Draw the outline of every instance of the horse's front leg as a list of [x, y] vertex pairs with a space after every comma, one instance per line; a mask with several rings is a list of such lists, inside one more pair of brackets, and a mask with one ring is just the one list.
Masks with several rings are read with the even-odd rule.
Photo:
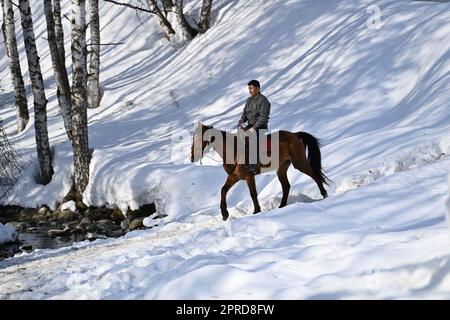
[[257, 193], [255, 179], [253, 175], [247, 175], [246, 180], [253, 202], [254, 206], [254, 214], [255, 214], [262, 211], [261, 210], [257, 197]]
[[239, 177], [237, 175], [231, 174], [227, 177], [227, 179], [221, 190], [221, 202], [220, 206], [223, 219], [225, 221], [228, 219], [229, 215], [227, 208], [226, 197], [227, 193], [235, 183], [239, 181]]

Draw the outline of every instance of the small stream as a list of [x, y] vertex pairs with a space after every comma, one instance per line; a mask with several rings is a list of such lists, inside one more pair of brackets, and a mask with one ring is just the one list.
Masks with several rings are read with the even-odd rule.
[[9, 222], [15, 226], [16, 230], [16, 242], [0, 244], [0, 260], [10, 257], [22, 252], [30, 252], [36, 249], [56, 249], [67, 246], [71, 246], [74, 242], [119, 237], [130, 231], [140, 229], [147, 229], [143, 225], [143, 219], [155, 213], [155, 208], [153, 204], [145, 205], [134, 211], [128, 210], [126, 218], [118, 209], [98, 208], [91, 207], [82, 213], [76, 213], [68, 211], [57, 211], [53, 212], [46, 208], [44, 209], [24, 208], [17, 206], [0, 206], [0, 223], [5, 224]]

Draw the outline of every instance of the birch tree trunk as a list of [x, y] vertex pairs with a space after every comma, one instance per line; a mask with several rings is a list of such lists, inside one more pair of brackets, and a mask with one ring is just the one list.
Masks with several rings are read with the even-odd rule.
[[44, 0], [44, 9], [47, 26], [47, 36], [49, 45], [52, 64], [57, 85], [57, 96], [67, 134], [70, 140], [72, 139], [71, 129], [72, 131], [70, 91], [69, 83], [64, 80], [64, 73], [67, 77], [67, 72], [62, 68], [64, 68], [56, 41], [55, 26], [52, 9], [52, 0]]
[[162, 13], [156, 2], [156, 0], [147, 0], [148, 5], [150, 10], [154, 12], [154, 13], [157, 17], [159, 21], [159, 23], [167, 39], [170, 40], [175, 33], [170, 23], [167, 19]]
[[37, 151], [40, 171], [39, 173], [38, 182], [44, 184], [48, 184], [51, 180], [53, 174], [52, 159], [48, 136], [47, 125], [47, 117], [46, 112], [47, 100], [45, 95], [44, 86], [40, 65], [39, 58], [35, 42], [35, 38], [32, 18], [29, 0], [19, 0], [19, 6], [21, 17], [21, 21], [29, 71], [33, 91], [35, 115], [35, 124]]
[[64, 37], [61, 14], [60, 0], [53, 0], [53, 16], [55, 24], [55, 31], [56, 41], [60, 58], [61, 64], [62, 62], [63, 71], [65, 74], [65, 78], [67, 82], [67, 85], [70, 89], [70, 85], [68, 79], [67, 73], [65, 56]]
[[[67, 72], [66, 63], [65, 49], [64, 34], [62, 23], [61, 13], [60, 0], [53, 0], [53, 14], [55, 25], [56, 45], [57, 43], [58, 53], [60, 57], [62, 78], [63, 84], [66, 89], [65, 89], [68, 94], [70, 104], [71, 106], [71, 100], [70, 95], [71, 97], [70, 85]], [[71, 119], [70, 122], [71, 124]]]
[[99, 13], [99, 5], [98, 0], [90, 0], [90, 28], [91, 36], [90, 55], [90, 59], [88, 77], [88, 108], [95, 108], [99, 107], [100, 103], [100, 89], [99, 78], [100, 56], [100, 36]]
[[199, 32], [203, 33], [207, 31], [209, 29], [210, 25], [210, 17], [212, 5], [212, 0], [203, 0], [203, 2], [199, 20], [198, 27], [199, 28]]
[[183, 34], [183, 38], [189, 40], [190, 40], [196, 36], [198, 32], [190, 26], [186, 19], [184, 14], [183, 11], [183, 0], [176, 0], [175, 5], [175, 12], [177, 19], [177, 21], [180, 27]]
[[72, 44], [71, 48], [72, 54], [72, 66], [73, 80], [71, 96], [72, 100], [72, 127], [73, 140], [72, 144], [73, 148], [74, 164], [74, 184], [80, 200], [89, 180], [89, 165], [90, 159], [88, 141], [87, 114], [87, 60], [86, 37], [86, 15], [85, 0], [72, 0]]
[[14, 19], [14, 13], [11, 1], [9, 0], [0, 0], [3, 14], [3, 19], [2, 30], [8, 59], [8, 63], [11, 75], [12, 82], [15, 92], [15, 104], [17, 112], [17, 131], [20, 132], [24, 130], [29, 121], [29, 113], [27, 103], [27, 97], [20, 65], [19, 55], [17, 47]]
[[168, 14], [168, 13], [172, 11], [173, 5], [172, 0], [162, 0], [164, 10], [165, 14], [166, 18]]

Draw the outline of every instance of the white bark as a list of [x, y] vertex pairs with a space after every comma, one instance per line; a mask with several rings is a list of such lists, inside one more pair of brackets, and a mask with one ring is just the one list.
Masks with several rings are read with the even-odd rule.
[[53, 0], [53, 16], [55, 24], [55, 31], [56, 41], [58, 48], [58, 52], [60, 56], [60, 61], [62, 62], [63, 72], [65, 72], [65, 77], [67, 80], [67, 85], [70, 87], [67, 74], [65, 55], [64, 39], [64, 35], [62, 23], [61, 13], [60, 0]]
[[62, 69], [66, 67], [63, 65], [56, 40], [55, 25], [52, 8], [52, 0], [44, 0], [44, 9], [47, 26], [47, 35], [52, 63], [57, 86], [57, 96], [67, 134], [70, 140], [72, 139], [71, 130], [72, 130], [71, 115], [70, 86], [68, 82], [64, 78], [67, 74], [66, 70]]
[[199, 31], [203, 33], [207, 31], [209, 29], [210, 25], [210, 17], [212, 5], [212, 0], [203, 0], [202, 8], [201, 11], [198, 25]]
[[39, 164], [39, 183], [46, 184], [50, 182], [53, 174], [52, 161], [52, 157], [49, 144], [47, 125], [47, 117], [46, 112], [47, 100], [45, 95], [44, 86], [37, 49], [35, 43], [35, 38], [32, 18], [29, 0], [19, 0], [19, 5], [21, 16], [21, 21], [29, 71], [33, 91], [35, 114], [35, 124], [37, 149]]
[[172, 0], [162, 0], [163, 5], [165, 14], [167, 18], [168, 13], [171, 12], [172, 12], [173, 6]]
[[[65, 49], [64, 42], [64, 35], [62, 23], [61, 13], [60, 0], [53, 0], [53, 16], [55, 24], [55, 30], [56, 42], [60, 59], [62, 79], [63, 85], [66, 89], [67, 94], [66, 96], [69, 104], [71, 105], [71, 92], [70, 85], [67, 72], [66, 63]], [[69, 110], [70, 114], [70, 129], [72, 128], [71, 121], [71, 110]], [[70, 131], [69, 139], [72, 139], [72, 135]]]
[[159, 21], [159, 23], [167, 39], [171, 41], [172, 37], [175, 33], [170, 23], [167, 19], [162, 13], [156, 2], [156, 0], [147, 0], [148, 5], [150, 10], [154, 12], [154, 13], [157, 17]]
[[183, 0], [176, 0], [174, 9], [177, 19], [178, 24], [180, 27], [182, 34], [183, 35], [181, 35], [183, 39], [190, 40], [196, 36], [198, 32], [190, 26], [185, 17], [183, 10]]
[[89, 69], [88, 78], [88, 108], [95, 108], [99, 107], [100, 103], [100, 88], [99, 79], [100, 57], [100, 36], [99, 13], [99, 5], [98, 0], [90, 0], [90, 30], [91, 34], [90, 57]]
[[15, 90], [15, 103], [17, 114], [17, 131], [20, 132], [24, 130], [29, 121], [29, 113], [27, 103], [27, 97], [20, 65], [19, 54], [17, 49], [17, 45], [14, 20], [14, 11], [10, 0], [0, 0], [1, 2], [3, 17], [2, 31], [8, 58], [8, 63], [11, 75], [12, 83]]
[[89, 161], [90, 163], [88, 140], [87, 115], [87, 60], [86, 37], [86, 15], [85, 0], [72, 0], [72, 44], [71, 48], [72, 54], [72, 66], [73, 80], [71, 96], [72, 100], [72, 125], [74, 165], [74, 185], [80, 198], [87, 185], [89, 180]]

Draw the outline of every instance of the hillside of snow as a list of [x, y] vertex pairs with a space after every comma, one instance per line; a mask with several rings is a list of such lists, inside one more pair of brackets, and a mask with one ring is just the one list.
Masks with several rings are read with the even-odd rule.
[[[90, 182], [84, 194], [86, 204], [137, 208], [141, 204], [156, 202], [157, 211], [168, 215], [157, 228], [133, 232], [120, 239], [81, 243], [55, 251], [39, 251], [0, 262], [0, 298], [204, 298], [208, 299], [385, 298], [450, 298], [450, 234], [445, 221], [445, 202], [449, 194], [447, 179], [450, 167], [450, 3], [416, 1], [314, 1], [310, 0], [270, 1], [218, 0], [214, 1], [212, 29], [187, 44], [169, 43], [163, 39], [156, 21], [143, 14], [102, 2], [100, 9], [102, 43], [126, 42], [122, 45], [102, 47], [101, 84], [105, 92], [99, 109], [88, 110], [90, 147], [94, 148]], [[219, 208], [220, 189], [227, 176], [213, 151], [201, 163], [190, 164], [189, 157], [193, 125], [197, 120], [228, 131], [236, 124], [248, 95], [246, 83], [257, 78], [271, 103], [270, 130], [306, 131], [322, 139], [322, 153], [326, 174], [333, 180], [327, 200], [322, 199], [314, 181], [290, 167], [291, 190], [287, 208], [277, 209], [282, 191], [275, 172], [256, 177], [258, 196], [263, 212], [255, 216], [246, 184], [241, 182], [228, 192], [229, 221], [222, 222]], [[26, 206], [55, 205], [69, 191], [72, 154], [57, 104], [41, 1], [32, 1], [38, 47], [47, 88], [50, 143], [55, 151], [53, 182], [46, 186], [37, 185], [32, 178], [37, 166], [33, 122], [20, 135], [15, 132], [14, 98], [6, 59], [0, 59], [0, 114], [6, 131], [26, 162], [23, 180], [2, 203]], [[376, 3], [381, 9], [381, 28], [368, 28], [371, 13], [366, 9]], [[198, 13], [198, 1], [187, 1], [186, 12]], [[19, 51], [24, 55], [22, 37], [18, 37]], [[65, 51], [70, 54], [68, 36]], [[71, 15], [68, 4], [64, 13]], [[0, 57], [6, 55], [2, 45]]]

